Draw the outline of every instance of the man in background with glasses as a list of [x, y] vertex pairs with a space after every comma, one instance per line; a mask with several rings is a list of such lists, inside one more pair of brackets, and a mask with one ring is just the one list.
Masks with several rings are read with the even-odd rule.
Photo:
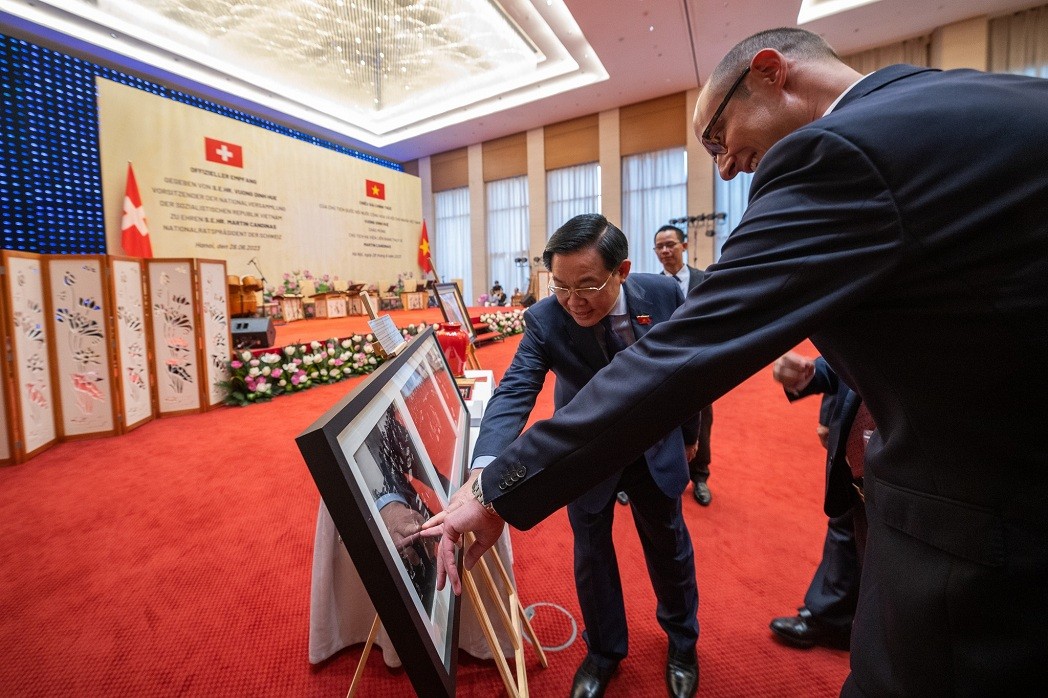
[[[625, 467], [620, 467], [566, 506], [574, 537], [574, 577], [589, 651], [574, 678], [571, 696], [578, 698], [601, 696], [628, 650], [628, 628], [612, 532], [617, 491], [627, 493], [657, 602], [656, 618], [670, 640], [665, 676], [669, 696], [693, 696], [697, 687], [698, 596], [692, 543], [682, 515], [681, 496], [688, 483], [687, 462], [695, 451], [697, 419], [691, 418], [683, 429], [674, 428]], [[683, 302], [683, 296], [672, 280], [652, 274], [631, 274], [626, 236], [598, 213], [572, 218], [552, 235], [543, 254], [543, 263], [552, 274], [551, 295], [525, 310], [525, 331], [512, 362], [487, 406], [474, 451], [473, 469], [481, 468], [501, 453], [522, 432], [549, 371], [556, 375], [554, 409], [561, 409], [619, 351], [665, 319]], [[603, 409], [598, 401], [590, 409]]]
[[[677, 282], [685, 298], [692, 289], [698, 286], [704, 277], [704, 272], [685, 263], [687, 244], [685, 232], [674, 225], [663, 225], [656, 233], [654, 239], [654, 249], [658, 259], [663, 267], [662, 274], [669, 276]], [[696, 454], [689, 462], [690, 478], [693, 484], [693, 499], [702, 506], [709, 506], [713, 496], [707, 483], [710, 475], [711, 452], [710, 441], [713, 418], [712, 405], [708, 405], [700, 411], [698, 438]]]
[[[865, 450], [863, 490], [869, 529], [844, 696], [1023, 695], [1048, 684], [1048, 453], [1043, 414], [1048, 381], [1048, 180], [1048, 81], [1032, 77], [894, 65], [863, 76], [841, 61], [818, 35], [788, 27], [762, 32], [738, 43], [717, 66], [699, 94], [693, 124], [724, 179], [753, 171], [749, 206], [699, 288], [676, 314], [622, 354], [551, 419], [535, 424], [485, 469], [476, 497], [462, 491], [444, 513], [439, 563], [450, 576], [456, 574], [453, 544], [470, 529], [484, 544], [465, 553], [466, 566], [498, 537], [503, 519], [526, 529], [639, 453], [666, 423], [685, 416], [680, 406], [713, 401], [809, 336], [829, 364], [863, 399], [877, 427]], [[507, 472], [520, 474], [499, 490]]]

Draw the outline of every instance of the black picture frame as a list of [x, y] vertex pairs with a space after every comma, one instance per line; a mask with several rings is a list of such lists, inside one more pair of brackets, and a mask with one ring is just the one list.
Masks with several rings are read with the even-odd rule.
[[477, 334], [470, 318], [469, 312], [457, 283], [451, 282], [435, 283], [434, 292], [445, 322], [459, 323], [468, 336], [470, 343], [474, 344], [477, 338]]
[[470, 416], [432, 328], [427, 328], [295, 439], [333, 521], [418, 696], [448, 698], [455, 693], [460, 605], [449, 584], [442, 592], [435, 589], [435, 539], [424, 540], [412, 535], [402, 539], [386, 520], [387, 512], [410, 517], [413, 524], [447, 507], [449, 495], [463, 485], [468, 469]]

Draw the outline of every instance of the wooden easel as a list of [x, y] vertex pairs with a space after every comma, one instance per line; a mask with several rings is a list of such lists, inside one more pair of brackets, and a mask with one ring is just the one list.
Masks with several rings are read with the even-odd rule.
[[[467, 593], [475, 608], [486, 640], [510, 698], [529, 698], [529, 694], [523, 644], [520, 638], [525, 631], [536, 651], [542, 668], [548, 667], [547, 658], [521, 603], [515, 587], [497, 551], [493, 547], [483, 555], [473, 571], [463, 570], [463, 580]], [[496, 611], [513, 644], [516, 677], [515, 679], [501, 650], [489, 612], [482, 599], [476, 580], [477, 570], [480, 570], [480, 579], [496, 602]], [[353, 698], [359, 688], [365, 665], [381, 625], [380, 617], [376, 614], [346, 697]], [[485, 558], [492, 559], [506, 593], [509, 607], [504, 602]], [[472, 534], [467, 534], [467, 539], [471, 545], [476, 542]]]

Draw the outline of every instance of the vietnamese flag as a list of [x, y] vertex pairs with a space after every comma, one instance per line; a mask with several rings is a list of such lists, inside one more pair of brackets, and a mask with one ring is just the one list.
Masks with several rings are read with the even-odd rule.
[[385, 187], [384, 183], [371, 180], [366, 180], [366, 196], [370, 198], [374, 198], [382, 200], [385, 200]]
[[149, 258], [153, 256], [147, 223], [137, 183], [130, 161], [128, 165], [126, 186], [121, 226], [122, 232], [122, 246], [128, 255], [144, 258]]
[[423, 219], [418, 252], [418, 266], [422, 269], [423, 273], [427, 274], [433, 271], [431, 256], [431, 252], [426, 224]]
[[243, 150], [241, 146], [231, 143], [215, 139], [205, 137], [205, 156], [208, 161], [239, 168], [243, 168]]

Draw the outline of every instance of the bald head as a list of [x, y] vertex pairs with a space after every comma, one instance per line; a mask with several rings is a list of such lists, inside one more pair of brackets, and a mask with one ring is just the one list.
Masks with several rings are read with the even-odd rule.
[[861, 76], [844, 63], [821, 37], [805, 30], [793, 28], [781, 28], [763, 31], [739, 42], [720, 62], [700, 92], [694, 115], [694, 128], [704, 146], [715, 157], [722, 178], [730, 179], [740, 172], [754, 172], [769, 147], [792, 131], [821, 117], [832, 102]]

